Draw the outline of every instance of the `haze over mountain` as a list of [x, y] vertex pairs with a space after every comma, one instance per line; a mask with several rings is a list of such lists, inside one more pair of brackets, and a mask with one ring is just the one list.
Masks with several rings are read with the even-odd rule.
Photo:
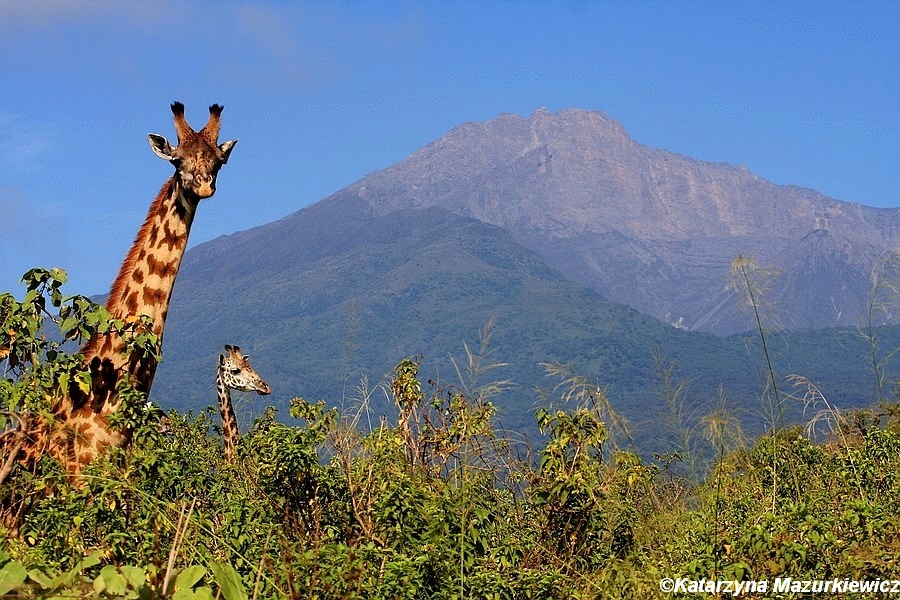
[[[476, 348], [478, 330], [494, 322], [490, 361], [510, 364], [482, 376], [480, 382], [509, 378], [519, 385], [497, 400], [506, 424], [521, 429], [533, 425], [532, 410], [540, 401], [534, 386], [554, 387], [539, 363], [572, 361], [578, 371], [595, 379], [630, 418], [651, 422], [645, 436], [658, 434], [660, 402], [655, 357], [675, 361], [698, 400], [709, 400], [723, 390], [737, 407], [758, 406], [762, 353], [744, 338], [711, 335], [752, 329], [753, 323], [724, 289], [730, 263], [740, 251], [782, 266], [785, 285], [777, 297], [795, 318], [792, 324], [820, 327], [855, 323], [865, 307], [872, 261], [896, 242], [898, 213], [842, 203], [807, 190], [770, 184], [739, 167], [701, 162], [637, 144], [601, 113], [571, 110], [554, 115], [538, 110], [530, 119], [507, 114], [488, 122], [463, 125], [404, 160], [278, 221], [201, 244], [187, 253], [175, 290], [153, 398], [166, 406], [201, 408], [214, 403], [214, 359], [225, 343], [241, 345], [274, 390], [273, 401], [283, 406], [293, 394], [335, 403], [356, 401], [355, 387], [364, 373], [374, 382], [407, 355], [424, 356], [423, 377], [460, 385], [448, 356], [463, 360], [463, 341]], [[797, 332], [772, 342], [779, 374], [799, 372], [812, 378], [837, 405], [861, 406], [874, 400], [866, 345], [851, 329]], [[886, 347], [899, 342], [900, 328], [885, 329]], [[371, 401], [386, 411], [390, 402], [378, 392]]]
[[773, 299], [785, 314], [786, 327], [854, 326], [865, 313], [871, 286], [870, 271], [877, 258], [888, 250], [896, 251], [900, 237], [900, 209], [880, 209], [837, 201], [808, 189], [770, 184], [742, 167], [701, 161], [636, 143], [619, 124], [596, 112], [569, 109], [555, 114], [539, 109], [528, 118], [507, 114], [485, 123], [466, 123], [388, 169], [369, 175], [338, 193], [362, 198], [380, 215], [401, 208], [436, 206], [504, 228], [525, 246], [536, 251], [563, 274], [609, 298], [681, 327], [725, 334], [741, 331], [744, 322], [736, 317], [737, 303], [725, 288], [731, 262], [741, 253], [781, 273], [782, 281]]

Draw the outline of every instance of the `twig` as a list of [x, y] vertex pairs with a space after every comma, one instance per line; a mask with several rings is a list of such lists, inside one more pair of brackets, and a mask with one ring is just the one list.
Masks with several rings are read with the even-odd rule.
[[[13, 436], [16, 441], [9, 454], [4, 461], [2, 468], [0, 468], [0, 486], [5, 482], [15, 465], [19, 454], [26, 441], [25, 420], [22, 416], [12, 412], [3, 411], [5, 415], [14, 419], [18, 422], [18, 430], [6, 431], [0, 437]], [[4, 447], [8, 443], [4, 439], [3, 443]]]
[[169, 582], [173, 572], [179, 549], [182, 545], [183, 539], [187, 529], [190, 517], [194, 509], [196, 502], [196, 497], [194, 497], [186, 516], [183, 508], [180, 514], [172, 547], [169, 554], [166, 571], [163, 582], [162, 591], [162, 596], [165, 596], [168, 589]]

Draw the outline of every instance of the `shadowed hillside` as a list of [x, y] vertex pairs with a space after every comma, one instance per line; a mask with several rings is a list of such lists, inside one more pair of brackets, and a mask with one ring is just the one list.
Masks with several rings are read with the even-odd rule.
[[[758, 407], [762, 361], [759, 346], [741, 336], [722, 338], [703, 333], [682, 331], [605, 298], [567, 279], [501, 229], [436, 208], [406, 209], [377, 216], [357, 197], [338, 195], [274, 223], [204, 244], [188, 253], [177, 285], [153, 398], [164, 405], [201, 408], [214, 403], [213, 376], [216, 355], [225, 343], [235, 343], [254, 356], [254, 363], [275, 392], [262, 402], [284, 405], [292, 395], [353, 405], [361, 375], [368, 375], [372, 386], [404, 356], [424, 355], [424, 375], [445, 385], [460, 384], [448, 357], [464, 362], [463, 341], [478, 349], [478, 332], [489, 320], [494, 322], [491, 362], [507, 362], [510, 366], [490, 372], [488, 378], [508, 379], [518, 384], [497, 400], [503, 424], [513, 429], [533, 428], [533, 409], [539, 401], [535, 386], [551, 388], [558, 382], [547, 378], [540, 362], [569, 362], [604, 386], [618, 408], [635, 423], [637, 438], [658, 435], [662, 429], [654, 354], [677, 362], [679, 374], [691, 381], [691, 392], [699, 400], [712, 400], [721, 385], [735, 406]], [[778, 364], [821, 380], [825, 390], [862, 404], [872, 398], [863, 340], [848, 332], [822, 332], [772, 343]], [[372, 397], [376, 415], [392, 411], [381, 392]], [[260, 406], [244, 405], [243, 420], [259, 412]], [[810, 351], [818, 347], [829, 357], [824, 361]]]

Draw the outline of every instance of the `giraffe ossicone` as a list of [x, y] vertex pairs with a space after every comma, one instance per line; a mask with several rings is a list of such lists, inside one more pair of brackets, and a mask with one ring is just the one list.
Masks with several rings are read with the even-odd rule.
[[223, 429], [225, 459], [229, 463], [233, 463], [236, 456], [236, 449], [240, 436], [235, 413], [231, 398], [231, 389], [246, 392], [256, 392], [260, 395], [267, 395], [271, 393], [270, 387], [254, 370], [249, 361], [250, 356], [242, 354], [239, 346], [225, 345], [225, 354], [220, 354], [218, 364], [216, 379], [216, 387]]

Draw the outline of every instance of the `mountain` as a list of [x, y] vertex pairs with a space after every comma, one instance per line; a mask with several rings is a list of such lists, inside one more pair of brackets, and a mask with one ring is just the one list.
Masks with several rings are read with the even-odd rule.
[[[508, 378], [517, 385], [496, 399], [503, 425], [518, 432], [534, 432], [534, 409], [544, 401], [536, 388], [552, 389], [559, 381], [546, 376], [541, 362], [573, 363], [573, 368], [602, 386], [621, 412], [635, 424], [635, 438], [644, 446], [661, 435], [663, 403], [659, 396], [656, 357], [676, 362], [678, 376], [690, 381], [691, 399], [705, 403], [725, 389], [733, 407], [757, 407], [763, 363], [761, 348], [740, 335], [724, 338], [707, 333], [679, 330], [570, 281], [503, 229], [435, 207], [399, 210], [379, 216], [361, 199], [340, 193], [279, 221], [200, 245], [186, 255], [170, 312], [162, 362], [151, 397], [163, 406], [200, 409], [213, 404], [216, 355], [226, 343], [240, 345], [275, 392], [271, 398], [252, 398], [238, 411], [245, 427], [264, 401], [285, 409], [292, 395], [352, 407], [358, 402], [357, 386], [363, 376], [370, 378], [370, 389], [404, 357], [421, 356], [423, 381], [438, 380], [442, 386], [470, 384], [458, 379], [449, 357], [465, 365], [464, 342], [477, 351], [479, 329], [493, 322], [490, 361], [509, 365], [483, 374], [479, 383]], [[872, 377], [868, 374], [866, 346], [855, 332], [829, 330], [789, 336], [769, 342], [780, 374], [801, 372], [822, 385], [824, 391], [856, 406], [871, 402]], [[372, 418], [393, 412], [385, 394], [377, 390], [371, 397]], [[900, 343], [900, 327], [889, 331], [886, 343]], [[755, 416], [747, 421], [751, 430], [763, 421]]]
[[[375, 384], [406, 356], [421, 356], [423, 382], [434, 378], [442, 387], [474, 385], [465, 373], [460, 381], [450, 357], [464, 365], [464, 343], [477, 350], [479, 329], [492, 322], [491, 354], [484, 360], [508, 364], [480, 375], [479, 384], [506, 378], [518, 384], [496, 398], [504, 425], [519, 431], [533, 430], [533, 410], [559, 381], [547, 377], [541, 362], [566, 363], [604, 388], [614, 404], [635, 424], [638, 440], [653, 440], [664, 432], [657, 360], [675, 363], [693, 404], [709, 402], [724, 393], [730, 406], [744, 410], [751, 430], [766, 421], [758, 416], [766, 363], [757, 336], [735, 333], [755, 328], [754, 316], [738, 312], [736, 294], [725, 286], [731, 261], [742, 251], [785, 271], [770, 299], [790, 309], [797, 323], [821, 328], [854, 323], [864, 309], [872, 261], [894, 243], [898, 212], [850, 205], [798, 188], [771, 185], [741, 168], [700, 162], [634, 143], [622, 128], [599, 113], [582, 111], [537, 112], [529, 119], [506, 114], [487, 123], [463, 125], [405, 159], [281, 220], [198, 245], [186, 253], [169, 312], [162, 362], [151, 398], [164, 406], [199, 409], [214, 404], [215, 359], [225, 343], [242, 346], [275, 393], [237, 410], [244, 426], [262, 401], [284, 408], [293, 395], [354, 408], [359, 402], [359, 383], [367, 377], [372, 420], [391, 411], [391, 402]], [[852, 327], [770, 333], [769, 351], [779, 375], [806, 374], [836, 406], [863, 406], [874, 400], [870, 350]], [[900, 326], [880, 329], [881, 349], [900, 346]], [[787, 415], [797, 417], [803, 406], [788, 402]]]
[[[577, 360], [584, 369], [603, 373], [603, 382], [623, 394], [643, 393], [653, 378], [653, 353], [658, 345], [670, 349], [674, 357], [686, 352], [704, 355], [725, 342], [711, 335], [684, 333], [567, 280], [535, 253], [517, 244], [505, 230], [437, 208], [405, 209], [378, 216], [358, 198], [337, 195], [277, 222], [198, 246], [186, 256], [169, 315], [164, 353], [153, 392], [159, 403], [200, 408], [212, 403], [215, 357], [224, 343], [235, 343], [254, 355], [254, 363], [284, 403], [286, 394], [340, 403], [365, 373], [376, 382], [404, 357], [423, 356], [423, 378], [440, 379], [443, 385], [458, 384], [449, 356], [464, 359], [463, 342], [478, 348], [478, 332], [487, 322], [494, 322], [491, 361], [511, 364], [489, 375], [514, 381], [519, 385], [506, 400], [506, 422], [515, 429], [531, 425], [536, 383], [548, 385], [539, 362]], [[389, 412], [389, 404], [381, 394], [373, 402], [379, 413]], [[740, 357], [734, 357], [732, 372], [740, 372]], [[194, 373], [209, 375], [195, 384]], [[740, 379], [734, 384], [747, 388], [749, 381]]]
[[485, 123], [467, 123], [386, 170], [370, 174], [340, 193], [360, 197], [380, 215], [399, 209], [435, 206], [503, 228], [570, 279], [653, 317], [689, 329], [725, 334], [740, 332], [744, 322], [736, 317], [737, 301], [724, 297], [731, 263], [741, 253], [781, 273], [781, 284], [775, 292], [789, 328], [854, 326], [865, 313], [871, 286], [869, 274], [873, 264], [886, 251], [896, 251], [900, 237], [900, 209], [880, 209], [837, 201], [811, 190], [769, 183], [742, 167], [700, 161], [636, 143], [619, 124], [596, 112], [569, 109], [555, 114], [539, 109], [529, 118], [506, 114]]

